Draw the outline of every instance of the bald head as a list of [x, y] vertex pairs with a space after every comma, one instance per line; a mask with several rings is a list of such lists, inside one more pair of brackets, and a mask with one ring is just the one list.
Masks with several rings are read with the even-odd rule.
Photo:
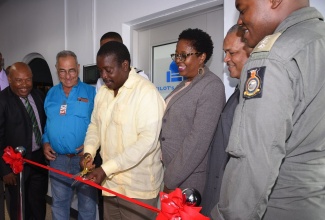
[[11, 65], [8, 76], [9, 85], [12, 91], [18, 96], [23, 98], [28, 96], [28, 95], [31, 91], [33, 87], [32, 76], [33, 78], [32, 72], [29, 66], [26, 64], [22, 62], [18, 62]]

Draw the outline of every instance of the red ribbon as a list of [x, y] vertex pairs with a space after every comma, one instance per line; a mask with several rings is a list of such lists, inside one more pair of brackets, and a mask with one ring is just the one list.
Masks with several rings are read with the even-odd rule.
[[181, 189], [177, 188], [174, 191], [168, 194], [161, 192], [160, 193], [161, 207], [161, 211], [155, 220], [205, 220], [209, 220], [209, 218], [200, 214], [201, 207], [195, 207], [186, 205], [183, 197]]
[[23, 168], [23, 158], [21, 154], [14, 151], [12, 147], [7, 147], [4, 149], [3, 160], [8, 164], [10, 164], [10, 166], [14, 173], [17, 174], [21, 172], [22, 172]]
[[79, 181], [96, 188], [107, 192], [133, 203], [155, 212], [159, 213], [156, 220], [209, 220], [209, 218], [204, 216], [199, 213], [202, 207], [192, 207], [186, 205], [182, 195], [182, 191], [178, 188], [174, 191], [169, 194], [166, 194], [160, 191], [161, 210], [134, 199], [128, 197], [103, 187], [97, 184], [90, 180], [85, 179], [79, 176], [75, 176], [50, 167], [32, 161], [27, 159], [24, 159], [20, 153], [14, 151], [12, 147], [9, 146], [5, 148], [3, 158], [5, 162], [9, 164], [15, 174], [22, 172], [23, 168], [23, 161], [59, 174]]

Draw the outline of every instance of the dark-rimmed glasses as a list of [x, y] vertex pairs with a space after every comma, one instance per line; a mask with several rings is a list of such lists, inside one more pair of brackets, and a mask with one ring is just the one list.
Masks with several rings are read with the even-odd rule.
[[176, 62], [176, 59], [179, 59], [180, 62], [184, 62], [188, 56], [201, 54], [203, 52], [196, 52], [194, 53], [190, 53], [184, 54], [186, 53], [178, 54], [171, 54], [171, 59]]

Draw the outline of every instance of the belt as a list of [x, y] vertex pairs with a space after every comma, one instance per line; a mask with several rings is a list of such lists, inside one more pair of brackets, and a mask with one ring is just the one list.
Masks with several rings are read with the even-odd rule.
[[64, 154], [68, 157], [71, 158], [75, 156], [77, 156], [77, 154]]

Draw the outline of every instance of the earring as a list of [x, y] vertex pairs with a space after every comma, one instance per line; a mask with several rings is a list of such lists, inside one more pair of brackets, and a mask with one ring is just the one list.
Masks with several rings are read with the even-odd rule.
[[199, 68], [198, 71], [198, 75], [204, 74], [204, 68]]

